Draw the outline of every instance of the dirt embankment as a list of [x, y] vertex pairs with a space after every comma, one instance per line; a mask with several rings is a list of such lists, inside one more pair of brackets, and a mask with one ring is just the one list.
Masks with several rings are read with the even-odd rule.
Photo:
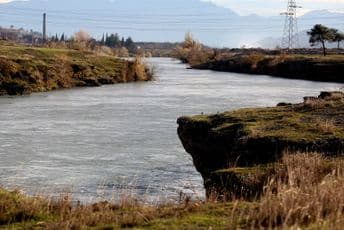
[[[299, 151], [316, 152], [333, 156], [344, 152], [344, 92], [334, 92], [330, 93], [324, 92], [318, 97], [306, 97], [304, 103], [298, 104], [281, 103], [278, 107], [269, 108], [247, 109], [206, 116], [182, 117], [178, 119], [178, 133], [185, 149], [192, 156], [196, 169], [201, 173], [208, 196], [215, 191], [218, 194], [222, 195], [226, 194], [242, 196], [251, 196], [261, 192], [263, 185], [276, 169], [276, 165], [286, 151], [295, 152]], [[249, 179], [242, 175], [249, 175]]]
[[20, 46], [12, 46], [0, 45], [0, 95], [19, 95], [65, 88], [88, 86], [100, 86], [106, 84], [111, 84], [138, 81], [147, 81], [153, 78], [148, 68], [141, 61], [129, 61], [105, 55], [101, 55], [90, 52], [65, 49], [35, 48]]
[[315, 58], [310, 56], [275, 56], [253, 55], [238, 55], [228, 58], [216, 60], [211, 60], [193, 65], [191, 64], [192, 68], [199, 69], [208, 69], [218, 71], [242, 73], [262, 75], [268, 75], [286, 78], [328, 82], [336, 82], [343, 83], [344, 79], [343, 75], [344, 69], [344, 57], [328, 57], [330, 58], [319, 57]]

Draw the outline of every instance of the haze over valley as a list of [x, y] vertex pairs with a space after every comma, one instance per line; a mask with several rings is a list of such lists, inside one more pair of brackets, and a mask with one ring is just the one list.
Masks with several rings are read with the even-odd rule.
[[[284, 24], [284, 17], [275, 9], [281, 6], [280, 12], [285, 11], [286, 3], [282, 0], [278, 6], [270, 4], [275, 7], [272, 13], [259, 15], [261, 7], [257, 6], [250, 10], [258, 13], [245, 15], [240, 14], [230, 9], [230, 3], [225, 7], [208, 2], [196, 0], [147, 0], [143, 1], [131, 0], [118, 0], [114, 1], [104, 0], [95, 1], [67, 0], [31, 0], [25, 1], [12, 2], [5, 4], [0, 4], [0, 12], [1, 26], [8, 27], [12, 25], [26, 29], [31, 29], [41, 32], [42, 16], [44, 12], [48, 14], [48, 34], [52, 35], [65, 33], [70, 36], [79, 29], [83, 28], [88, 31], [95, 37], [100, 39], [104, 33], [118, 33], [124, 36], [131, 36], [135, 41], [178, 42], [182, 40], [186, 32], [192, 32], [196, 38], [206, 45], [218, 47], [248, 47], [267, 46], [272, 49], [279, 44], [278, 39], [282, 36]], [[333, 12], [333, 4], [331, 11], [319, 8], [309, 12], [299, 17], [299, 32], [307, 30], [315, 24], [320, 23], [343, 30], [344, 13]], [[267, 38], [274, 38], [278, 42], [261, 42]], [[237, 4], [232, 3], [235, 9]]]

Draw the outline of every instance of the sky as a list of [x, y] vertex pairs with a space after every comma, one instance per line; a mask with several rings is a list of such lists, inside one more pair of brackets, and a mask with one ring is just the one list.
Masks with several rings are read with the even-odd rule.
[[[282, 9], [286, 8], [287, 0], [200, 0], [203, 1], [207, 1], [223, 7], [229, 8], [241, 15], [257, 14], [263, 16], [271, 16], [280, 14]], [[344, 0], [298, 0], [297, 3], [303, 8], [299, 10], [300, 14], [304, 14], [305, 13], [313, 10], [326, 9], [332, 11], [344, 12]], [[4, 3], [12, 0], [0, 0], [0, 3]], [[145, 1], [143, 0], [137, 0], [140, 1]], [[108, 1], [114, 1], [110, 0]]]
[[[229, 8], [233, 10], [241, 15], [256, 14], [263, 16], [268, 16], [277, 15], [281, 13], [281, 9], [286, 9], [287, 4], [287, 0], [203, 0], [201, 1], [212, 2], [217, 5], [224, 7]], [[299, 10], [300, 14], [303, 14], [313, 10], [317, 10], [326, 9], [331, 11], [335, 11], [344, 12], [344, 0], [297, 0], [298, 5], [303, 7]]]
[[[130, 36], [136, 41], [180, 41], [184, 36], [186, 32], [192, 32], [196, 38], [207, 45], [219, 47], [240, 47], [244, 45], [250, 47], [265, 39], [273, 37], [278, 38], [282, 36], [285, 17], [279, 14], [286, 10], [287, 0], [63, 0], [41, 0], [46, 2], [42, 8], [47, 7], [48, 15], [48, 34], [52, 35], [65, 33], [70, 36], [81, 28], [86, 30], [99, 40], [105, 32], [117, 32], [122, 36]], [[33, 1], [29, 9], [17, 8], [6, 10], [6, 6], [0, 13], [0, 26], [8, 27], [12, 25], [19, 28], [32, 29], [40, 32], [42, 27], [41, 3], [37, 0], [20, 0], [24, 1]], [[306, 17], [300, 17], [298, 25], [299, 32], [307, 30], [315, 24], [320, 23], [327, 26], [344, 30], [343, 17], [325, 12], [316, 12]], [[298, 4], [303, 6], [302, 13], [313, 10], [326, 10], [344, 12], [344, 0], [297, 0]], [[265, 17], [232, 17], [232, 12], [223, 8], [228, 8], [241, 15], [257, 14]], [[115, 7], [115, 4], [107, 9], [106, 1], [121, 3]], [[206, 4], [200, 2], [211, 2], [219, 6], [219, 8]], [[150, 5], [145, 4], [145, 1], [155, 5], [155, 9]], [[11, 0], [0, 0], [1, 4]], [[80, 2], [85, 3], [80, 8]], [[297, 14], [301, 16], [300, 9]], [[131, 5], [136, 2], [139, 4]]]

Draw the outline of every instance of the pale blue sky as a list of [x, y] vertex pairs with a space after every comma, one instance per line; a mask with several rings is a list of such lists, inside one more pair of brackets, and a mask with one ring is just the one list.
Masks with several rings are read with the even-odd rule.
[[[230, 8], [240, 14], [245, 15], [255, 13], [263, 16], [265, 15], [269, 16], [274, 15], [278, 15], [282, 9], [286, 8], [287, 0], [201, 0], [206, 1], [212, 2], [218, 5]], [[344, 0], [297, 0], [297, 3], [304, 8], [300, 9], [301, 14], [312, 10], [316, 10], [327, 9], [333, 11], [337, 11], [344, 12]]]
[[[199, 0], [204, 1], [212, 2], [220, 6], [229, 8], [240, 14], [240, 15], [257, 14], [264, 16], [278, 15], [282, 9], [286, 8], [287, 0]], [[297, 3], [304, 7], [298, 11], [302, 14], [312, 10], [316, 10], [327, 9], [333, 11], [344, 12], [344, 0], [298, 0]], [[12, 0], [0, 0], [0, 3], [8, 2]], [[144, 0], [137, 0], [141, 2], [144, 2]], [[108, 0], [111, 1], [116, 1], [114, 0]]]
[[[282, 36], [285, 17], [279, 14], [286, 10], [287, 0], [32, 0], [24, 4], [11, 4], [2, 6], [0, 17], [0, 26], [14, 26], [41, 31], [41, 9], [48, 13], [48, 22], [50, 26], [49, 35], [66, 33], [70, 35], [80, 28], [90, 31], [94, 37], [100, 38], [106, 32], [117, 32], [123, 36], [132, 36], [134, 40], [149, 41], [180, 41], [186, 32], [191, 31], [200, 41], [213, 46], [239, 47], [243, 45], [252, 46], [257, 42], [268, 37], [278, 37]], [[343, 30], [343, 15], [330, 14], [326, 12], [316, 12], [299, 20], [299, 30], [304, 31], [309, 29], [315, 24], [319, 23]], [[303, 6], [302, 11], [317, 10], [344, 11], [344, 0], [298, 0], [299, 4]], [[233, 17], [229, 10], [215, 7], [200, 1], [211, 2], [220, 6], [232, 9], [240, 15], [257, 14], [267, 17]], [[119, 4], [108, 4], [111, 2]], [[7, 0], [0, 0], [2, 3]]]

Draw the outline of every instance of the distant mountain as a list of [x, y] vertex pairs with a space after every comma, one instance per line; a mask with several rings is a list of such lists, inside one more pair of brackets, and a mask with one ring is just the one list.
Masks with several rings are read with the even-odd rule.
[[[132, 36], [135, 41], [153, 41], [160, 42], [169, 41], [173, 42], [182, 40], [186, 32], [190, 31], [202, 42], [208, 45], [221, 47], [225, 46], [229, 47], [254, 46], [256, 42], [267, 37], [278, 37], [283, 33], [284, 18], [280, 16], [266, 18], [256, 15], [240, 16], [230, 9], [220, 7], [208, 2], [197, 0], [99, 0], [95, 1], [77, 0], [33, 0], [29, 1], [22, 1], [0, 4], [0, 26], [7, 27], [11, 25], [41, 31], [42, 15], [45, 11], [48, 16], [48, 31], [50, 35], [65, 33], [71, 35], [81, 28], [88, 30], [99, 39], [105, 32], [112, 33], [116, 32], [125, 37]], [[342, 16], [333, 14], [329, 12], [322, 11], [320, 12], [312, 12], [300, 18], [300, 31], [308, 29], [320, 20], [322, 24], [338, 25]]]
[[[273, 49], [277, 47], [280, 47], [281, 45], [282, 38], [280, 37], [268, 37], [266, 38], [261, 40], [257, 42], [256, 46], [259, 47]], [[307, 35], [307, 31], [302, 31], [298, 33], [299, 47], [302, 48], [310, 48], [312, 47], [309, 42], [309, 36]], [[328, 43], [327, 41], [326, 47], [331, 48], [337, 48], [337, 43]], [[320, 44], [317, 46], [315, 47], [320, 47]]]
[[[306, 32], [311, 29], [315, 24], [322, 24], [326, 26], [339, 29], [343, 31], [344, 27], [344, 20], [344, 13], [338, 13], [330, 12], [326, 10], [321, 10], [317, 11], [312, 11], [306, 14], [299, 18], [299, 30], [298, 37], [300, 47], [311, 47], [309, 43], [309, 37]], [[282, 36], [269, 36], [257, 42], [255, 46], [266, 48], [274, 48], [278, 46], [282, 46], [281, 45]], [[334, 43], [330, 43], [326, 45], [331, 48], [336, 48], [338, 44]]]
[[312, 11], [306, 14], [299, 18], [299, 20], [300, 28], [299, 26], [300, 31], [304, 30], [308, 30], [316, 24], [322, 24], [331, 27], [337, 28], [343, 30], [344, 28], [344, 13], [341, 13], [331, 12], [327, 10], [319, 10], [315, 11]]
[[[230, 10], [216, 6], [211, 3], [197, 0], [146, 0], [142, 1], [134, 0], [99, 0], [95, 1], [75, 0], [33, 0], [29, 1], [18, 1], [5, 4], [0, 4], [0, 26], [8, 26], [13, 25], [36, 30], [41, 30], [41, 24], [43, 11], [48, 14], [48, 32], [52, 34], [64, 32], [68, 34], [72, 34], [76, 31], [81, 28], [88, 30], [98, 37], [107, 32], [117, 32], [125, 36], [131, 35], [135, 40], [152, 41], [173, 41], [182, 40], [186, 32], [192, 31], [207, 42], [221, 39], [222, 31], [219, 32], [219, 27], [224, 26], [230, 19], [239, 17], [236, 13]], [[214, 30], [213, 25], [216, 24], [217, 31], [208, 34], [209, 30]], [[222, 22], [216, 23], [220, 18]]]

